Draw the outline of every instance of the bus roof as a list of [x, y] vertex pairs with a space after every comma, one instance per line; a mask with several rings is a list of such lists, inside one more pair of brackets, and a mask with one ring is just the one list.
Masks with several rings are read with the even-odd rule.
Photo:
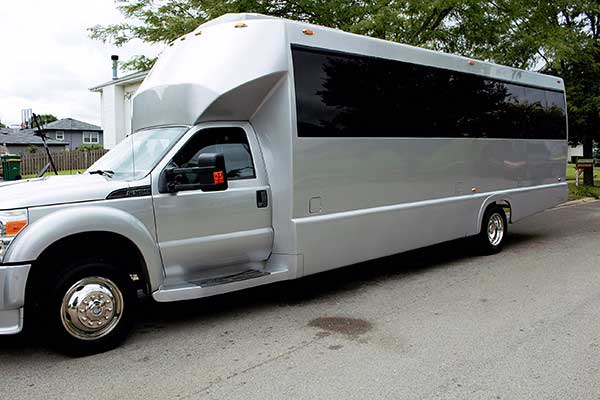
[[[520, 83], [527, 85], [564, 91], [564, 83], [561, 78], [532, 71], [524, 70], [471, 58], [404, 44], [346, 32], [338, 29], [330, 28], [308, 23], [253, 13], [230, 13], [207, 22], [198, 27], [195, 32], [225, 23], [245, 22], [251, 24], [253, 20], [270, 20], [285, 23], [287, 29], [289, 42], [331, 50], [383, 58], [425, 65], [481, 75], [505, 81]], [[307, 35], [302, 32], [306, 29], [312, 30], [313, 35]]]

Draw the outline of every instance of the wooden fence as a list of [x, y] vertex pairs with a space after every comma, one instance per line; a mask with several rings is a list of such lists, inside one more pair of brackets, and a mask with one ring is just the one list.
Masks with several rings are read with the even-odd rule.
[[[96, 161], [105, 154], [109, 150], [99, 149], [101, 150], [83, 151], [75, 150], [52, 153], [54, 162], [58, 171], [83, 170], [87, 169]], [[21, 175], [25, 176], [37, 174], [49, 161], [45, 151], [39, 151], [34, 154], [26, 154], [22, 156], [21, 165]], [[47, 172], [51, 172], [50, 168]]]

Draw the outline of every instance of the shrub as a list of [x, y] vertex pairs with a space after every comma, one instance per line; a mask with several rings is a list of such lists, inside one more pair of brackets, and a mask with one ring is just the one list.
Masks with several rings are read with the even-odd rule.
[[91, 152], [89, 151], [102, 150], [103, 148], [103, 146], [99, 144], [95, 144], [91, 145], [82, 145], [77, 148], [77, 150]]

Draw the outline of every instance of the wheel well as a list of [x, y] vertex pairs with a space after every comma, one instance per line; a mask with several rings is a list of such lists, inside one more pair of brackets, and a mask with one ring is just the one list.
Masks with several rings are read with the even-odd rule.
[[507, 218], [508, 223], [512, 223], [512, 210], [510, 202], [506, 200], [498, 200], [489, 204], [482, 215], [483, 215], [492, 207], [499, 206], [503, 208]]
[[147, 295], [150, 291], [148, 275], [143, 257], [136, 245], [124, 236], [110, 232], [86, 232], [68, 236], [57, 241], [44, 250], [33, 265], [29, 275], [27, 286], [28, 291], [35, 290], [48, 274], [56, 271], [62, 264], [56, 260], [68, 260], [80, 258], [96, 258], [100, 260], [116, 260], [122, 266], [127, 268], [127, 272], [135, 282], [138, 289], [142, 289]]

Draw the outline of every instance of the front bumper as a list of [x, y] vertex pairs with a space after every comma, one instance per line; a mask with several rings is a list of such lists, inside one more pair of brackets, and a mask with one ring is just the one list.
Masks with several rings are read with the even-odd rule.
[[16, 334], [21, 331], [23, 324], [23, 309], [25, 298], [25, 291], [27, 278], [31, 265], [0, 265], [0, 335]]

